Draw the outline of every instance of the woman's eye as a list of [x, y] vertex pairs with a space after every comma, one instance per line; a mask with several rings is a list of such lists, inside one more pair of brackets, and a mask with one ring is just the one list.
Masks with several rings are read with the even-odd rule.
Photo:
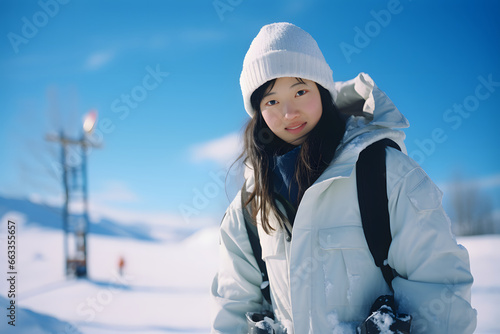
[[267, 102], [266, 105], [271, 106], [272, 106], [278, 103], [276, 100], [271, 100]]
[[307, 91], [305, 90], [302, 90], [298, 91], [296, 95], [299, 96], [301, 96], [307, 93]]

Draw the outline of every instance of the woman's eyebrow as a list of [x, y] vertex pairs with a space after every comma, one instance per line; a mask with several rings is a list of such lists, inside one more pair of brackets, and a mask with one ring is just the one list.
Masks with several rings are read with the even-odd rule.
[[299, 85], [304, 85], [308, 86], [307, 85], [305, 82], [301, 82], [299, 81], [295, 83], [290, 86], [290, 90], [291, 89], [296, 86]]
[[276, 94], [276, 93], [271, 91], [269, 92], [264, 94], [263, 98], [267, 97], [267, 96]]
[[[309, 86], [304, 82], [299, 81], [291, 85], [289, 89], [291, 89], [298, 85], [304, 85]], [[275, 92], [271, 91], [266, 93], [263, 96], [263, 98], [267, 97], [267, 96], [276, 94]]]

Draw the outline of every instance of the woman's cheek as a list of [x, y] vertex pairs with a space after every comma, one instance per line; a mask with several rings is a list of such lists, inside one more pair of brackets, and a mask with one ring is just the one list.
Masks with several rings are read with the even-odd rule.
[[263, 117], [266, 123], [270, 129], [271, 129], [274, 133], [276, 128], [277, 130], [279, 123], [278, 125], [279, 121], [278, 118], [270, 112], [264, 112], [263, 115]]
[[304, 109], [308, 111], [308, 116], [311, 117], [319, 119], [321, 117], [322, 111], [322, 104], [320, 98], [318, 97], [320, 96], [309, 99], [307, 102], [307, 104]]

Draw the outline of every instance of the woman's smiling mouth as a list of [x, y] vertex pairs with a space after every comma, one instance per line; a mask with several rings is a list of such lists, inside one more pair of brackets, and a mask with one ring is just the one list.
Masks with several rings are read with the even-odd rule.
[[284, 129], [287, 130], [287, 131], [293, 134], [297, 134], [301, 132], [304, 128], [306, 126], [307, 122], [303, 122], [305, 123], [302, 123], [293, 127], [288, 127]]

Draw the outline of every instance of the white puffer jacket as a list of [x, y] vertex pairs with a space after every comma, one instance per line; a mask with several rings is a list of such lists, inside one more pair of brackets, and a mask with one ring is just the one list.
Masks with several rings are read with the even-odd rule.
[[[259, 225], [262, 254], [268, 270], [274, 312], [277, 319], [289, 333], [356, 333], [355, 329], [367, 316], [371, 305], [378, 296], [391, 293], [379, 269], [375, 266], [363, 233], [357, 197], [355, 165], [360, 152], [370, 144], [384, 138], [391, 138], [402, 148], [403, 152], [390, 148], [386, 149], [387, 185], [392, 238], [388, 259], [389, 264], [400, 275], [393, 280], [396, 301], [399, 305], [399, 312], [413, 315], [412, 333], [443, 334], [473, 333], [476, 326], [476, 311], [470, 306], [472, 278], [467, 250], [456, 242], [450, 230], [450, 222], [441, 205], [442, 194], [418, 164], [405, 154], [404, 133], [395, 129], [408, 127], [408, 122], [383, 92], [376, 86], [368, 75], [362, 73], [352, 80], [337, 83], [338, 94], [335, 102], [341, 111], [348, 112], [356, 105], [362, 106], [363, 112], [349, 118], [345, 135], [331, 164], [320, 177], [306, 192], [299, 206], [294, 223], [291, 242], [286, 241], [286, 233], [280, 230], [268, 236]], [[260, 289], [262, 279], [247, 236], [241, 206], [241, 198], [239, 193], [227, 210], [220, 229], [220, 267], [211, 287], [214, 301], [213, 333], [246, 333], [245, 312], [262, 310], [263, 300]], [[251, 188], [252, 180], [251, 176], [247, 181]]]

